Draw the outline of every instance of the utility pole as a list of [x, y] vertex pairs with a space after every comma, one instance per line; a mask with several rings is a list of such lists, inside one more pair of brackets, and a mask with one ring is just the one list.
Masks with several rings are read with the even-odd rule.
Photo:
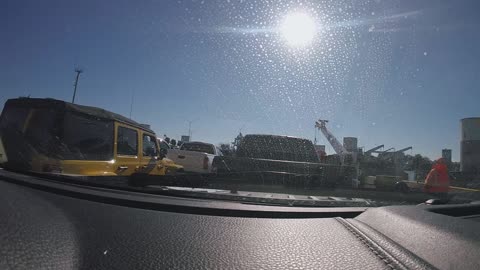
[[83, 73], [83, 70], [78, 68], [76, 68], [75, 71], [77, 73], [76, 78], [74, 85], [74, 91], [72, 101], [73, 104], [75, 101], [76, 92], [79, 78], [80, 74]]
[[192, 130], [191, 132], [191, 124], [199, 119], [195, 119], [193, 120], [187, 120], [189, 124], [188, 131], [188, 135], [191, 141]]
[[191, 139], [191, 125], [193, 121], [191, 120], [187, 121], [189, 122], [188, 134], [190, 141]]

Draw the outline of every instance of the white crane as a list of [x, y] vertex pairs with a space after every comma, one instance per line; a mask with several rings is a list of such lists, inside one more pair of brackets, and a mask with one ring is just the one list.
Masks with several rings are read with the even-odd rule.
[[345, 154], [349, 153], [344, 147], [332, 133], [327, 129], [326, 124], [327, 122], [328, 124], [328, 120], [319, 120], [315, 122], [315, 127], [319, 129], [324, 135], [327, 139], [333, 148], [336, 153], [341, 156]]
[[359, 186], [358, 175], [360, 175], [359, 169], [359, 165], [357, 162], [357, 153], [347, 151], [345, 148], [331, 132], [327, 129], [326, 124], [328, 120], [319, 120], [315, 124], [316, 128], [320, 129], [331, 145], [336, 153], [337, 153], [340, 159], [340, 163], [343, 165], [351, 165], [355, 166], [355, 170], [356, 172], [352, 179], [352, 186], [356, 188]]

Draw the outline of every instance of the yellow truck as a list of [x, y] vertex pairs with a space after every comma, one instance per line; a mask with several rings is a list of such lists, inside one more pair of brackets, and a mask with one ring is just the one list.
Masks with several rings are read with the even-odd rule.
[[0, 118], [0, 137], [3, 143], [4, 151], [8, 159], [2, 166], [8, 169], [26, 171], [92, 176], [128, 176], [133, 174], [164, 175], [180, 171], [184, 168], [165, 158], [165, 153], [160, 149], [154, 132], [148, 128], [128, 118], [99, 108], [79, 105], [53, 99], [25, 98], [7, 100]]

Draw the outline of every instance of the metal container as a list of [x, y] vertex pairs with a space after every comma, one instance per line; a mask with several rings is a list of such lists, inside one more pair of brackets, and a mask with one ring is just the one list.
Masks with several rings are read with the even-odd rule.
[[480, 172], [480, 117], [476, 117], [472, 118], [465, 118], [461, 120], [461, 147], [460, 160], [461, 166], [460, 170], [463, 172]]
[[314, 145], [314, 148], [316, 153], [318, 157], [320, 162], [325, 162], [326, 160], [326, 149], [325, 145]]
[[326, 152], [326, 146], [324, 145], [314, 145], [315, 150], [317, 151], [321, 151]]
[[347, 151], [352, 152], [356, 152], [358, 151], [357, 142], [358, 144], [358, 139], [355, 137], [344, 137], [343, 140], [344, 147]]

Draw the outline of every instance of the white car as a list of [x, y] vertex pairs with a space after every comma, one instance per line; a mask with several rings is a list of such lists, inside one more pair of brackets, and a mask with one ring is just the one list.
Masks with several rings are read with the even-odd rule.
[[212, 173], [212, 162], [215, 156], [221, 156], [223, 155], [219, 148], [214, 145], [209, 143], [197, 142], [186, 142], [178, 149], [168, 149], [167, 157], [176, 163], [183, 166], [186, 172], [205, 173]]

